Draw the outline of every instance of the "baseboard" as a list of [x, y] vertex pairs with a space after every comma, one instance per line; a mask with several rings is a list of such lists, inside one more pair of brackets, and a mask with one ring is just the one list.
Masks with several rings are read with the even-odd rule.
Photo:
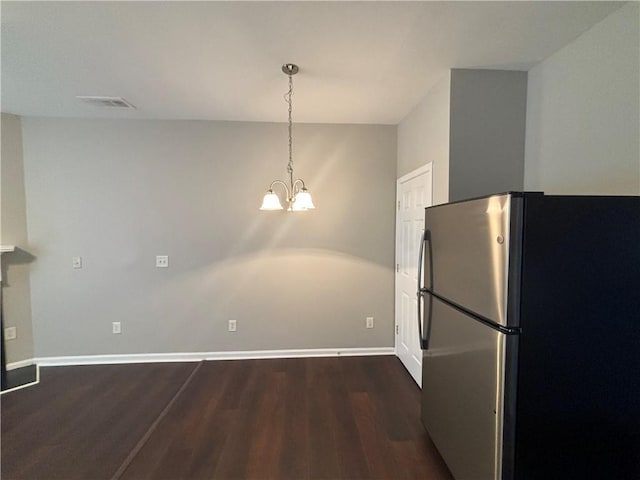
[[35, 362], [41, 367], [54, 366], [77, 365], [112, 364], [141, 363], [182, 362], [196, 362], [204, 360], [230, 360], [253, 359], [285, 358], [325, 357], [348, 356], [364, 356], [395, 355], [394, 347], [375, 347], [373, 348], [351, 348], [317, 349], [273, 350], [245, 351], [217, 352], [171, 353], [136, 354], [96, 355], [45, 357], [36, 358]]
[[[4, 390], [0, 391], [0, 395], [3, 395], [7, 393], [12, 392], [33, 386], [39, 384], [40, 378], [40, 371], [39, 367], [36, 362], [35, 366], [36, 370], [36, 376], [35, 381]], [[17, 367], [13, 367], [12, 369], [19, 368], [26, 366], [33, 365], [37, 359], [30, 359], [28, 364], [24, 365], [21, 365]], [[17, 362], [12, 363], [11, 365], [20, 364], [27, 361], [28, 360]], [[11, 370], [8, 368], [9, 364], [7, 364], [7, 370]]]
[[6, 364], [6, 368], [8, 372], [9, 371], [19, 368], [32, 365], [36, 363], [37, 363], [35, 358], [29, 358], [31, 359], [27, 359], [15, 362], [9, 363]]

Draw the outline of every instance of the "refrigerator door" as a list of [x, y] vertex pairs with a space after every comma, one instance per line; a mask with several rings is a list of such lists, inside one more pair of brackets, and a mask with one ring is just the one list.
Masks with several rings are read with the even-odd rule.
[[511, 193], [462, 202], [442, 205], [425, 209], [425, 225], [426, 233], [423, 278], [425, 287], [453, 303], [461, 306], [499, 325], [507, 325], [508, 276], [510, 241], [510, 223], [512, 204]]
[[426, 293], [425, 298], [425, 322], [429, 340], [428, 349], [423, 352], [422, 420], [434, 443], [456, 479], [493, 480], [501, 478], [502, 451], [502, 436], [505, 335], [473, 319]]

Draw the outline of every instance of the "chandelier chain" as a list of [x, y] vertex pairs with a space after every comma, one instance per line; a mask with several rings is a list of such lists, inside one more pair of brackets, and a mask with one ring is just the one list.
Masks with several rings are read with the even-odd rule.
[[288, 149], [289, 159], [287, 169], [288, 172], [291, 176], [293, 173], [292, 142], [292, 97], [293, 89], [292, 76], [293, 75], [289, 74], [289, 89], [285, 97], [288, 104]]

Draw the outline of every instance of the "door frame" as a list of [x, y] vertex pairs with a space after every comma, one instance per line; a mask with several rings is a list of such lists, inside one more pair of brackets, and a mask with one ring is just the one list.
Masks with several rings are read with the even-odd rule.
[[398, 281], [400, 257], [400, 244], [399, 239], [400, 231], [399, 216], [398, 214], [400, 206], [400, 185], [416, 177], [429, 172], [431, 175], [431, 183], [430, 188], [431, 198], [427, 200], [429, 205], [433, 205], [433, 162], [428, 162], [420, 167], [398, 178], [396, 182], [395, 235], [395, 255], [394, 292], [394, 350], [396, 357], [399, 357], [399, 346], [398, 342], [399, 328], [399, 315], [400, 305], [398, 291]]

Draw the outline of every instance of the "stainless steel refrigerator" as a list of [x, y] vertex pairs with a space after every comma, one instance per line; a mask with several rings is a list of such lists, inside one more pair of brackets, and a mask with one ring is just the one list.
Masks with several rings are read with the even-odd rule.
[[426, 208], [419, 267], [418, 318], [423, 355], [422, 421], [456, 480], [603, 479], [640, 479], [640, 197], [552, 196], [535, 193], [514, 192]]

